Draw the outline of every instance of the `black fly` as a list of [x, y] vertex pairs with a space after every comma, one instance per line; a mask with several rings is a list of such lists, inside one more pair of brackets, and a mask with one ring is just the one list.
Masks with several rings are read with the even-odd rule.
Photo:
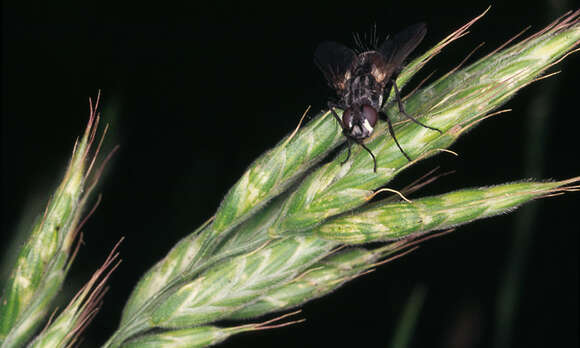
[[[389, 95], [394, 86], [395, 96], [400, 112], [412, 121], [424, 127], [442, 133], [438, 129], [425, 125], [406, 113], [403, 106], [398, 88], [396, 84], [396, 79], [402, 69], [402, 63], [406, 58], [418, 45], [426, 34], [426, 24], [418, 23], [407, 28], [393, 37], [387, 39], [374, 50], [365, 50], [358, 54], [350, 48], [335, 42], [324, 42], [318, 46], [315, 52], [315, 62], [322, 72], [330, 85], [336, 92], [339, 98], [339, 103], [328, 102], [328, 106], [334, 116], [341, 126], [348, 141], [348, 155], [344, 163], [349, 159], [352, 141], [359, 144], [370, 154], [374, 162], [374, 173], [377, 167], [375, 155], [363, 143], [372, 133], [379, 116], [384, 97]], [[386, 114], [380, 113], [387, 121], [389, 132], [399, 149], [407, 159], [411, 160], [399, 144], [395, 136], [391, 122]], [[338, 107], [344, 110], [341, 121], [333, 107]]]

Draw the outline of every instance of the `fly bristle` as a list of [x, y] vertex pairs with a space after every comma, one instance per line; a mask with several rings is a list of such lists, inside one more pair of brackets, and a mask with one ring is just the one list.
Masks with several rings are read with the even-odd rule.
[[359, 33], [353, 33], [353, 41], [354, 39], [355, 46], [353, 49], [357, 55], [365, 51], [366, 51], [363, 41], [360, 36]]
[[364, 32], [362, 38], [359, 33], [353, 33], [353, 38], [355, 45], [354, 50], [356, 54], [358, 54], [369, 51], [378, 49], [379, 44], [379, 40], [377, 34], [376, 23], [374, 23], [369, 33]]

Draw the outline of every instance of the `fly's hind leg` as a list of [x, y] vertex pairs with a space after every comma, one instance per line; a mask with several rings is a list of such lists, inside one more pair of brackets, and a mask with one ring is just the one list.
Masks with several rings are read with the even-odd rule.
[[395, 143], [401, 152], [407, 159], [409, 161], [411, 161], [411, 159], [409, 155], [405, 152], [399, 143], [395, 135], [393, 128], [392, 123], [388, 115], [385, 115], [388, 127], [388, 130]]
[[[438, 132], [442, 134], [441, 130], [424, 124], [408, 114], [406, 112], [403, 105], [399, 90], [396, 83], [394, 77], [391, 82], [395, 92], [395, 98], [397, 102], [399, 110], [403, 115], [413, 122], [425, 128], [433, 130]], [[407, 159], [408, 161], [412, 161], [410, 157], [403, 149], [399, 143], [395, 135], [393, 128], [392, 123], [388, 115], [384, 115], [386, 118], [387, 123], [389, 132], [393, 139], [395, 143], [401, 152]]]
[[[425, 128], [427, 128], [438, 132], [442, 135], [442, 131], [438, 129], [424, 124], [408, 114], [406, 112], [402, 103], [402, 100], [400, 96], [399, 90], [396, 83], [395, 79], [391, 80], [395, 93], [395, 98], [398, 104], [399, 111], [406, 117], [412, 121], [413, 122]], [[406, 154], [404, 155], [408, 158], [409, 158]]]

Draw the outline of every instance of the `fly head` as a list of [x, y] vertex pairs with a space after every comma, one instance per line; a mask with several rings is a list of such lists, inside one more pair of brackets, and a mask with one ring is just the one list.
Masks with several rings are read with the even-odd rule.
[[356, 105], [348, 108], [343, 112], [342, 121], [343, 130], [347, 136], [359, 141], [367, 138], [372, 134], [378, 118], [378, 113], [373, 107], [366, 105]]

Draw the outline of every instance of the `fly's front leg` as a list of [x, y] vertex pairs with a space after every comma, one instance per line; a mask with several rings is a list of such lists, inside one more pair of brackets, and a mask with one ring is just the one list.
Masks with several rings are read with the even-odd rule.
[[[328, 105], [329, 109], [342, 129], [343, 135], [346, 137], [348, 145], [348, 150], [347, 155], [344, 161], [341, 162], [341, 165], [344, 165], [349, 159], [351, 155], [351, 149], [352, 143], [353, 141], [359, 143], [351, 137], [349, 135], [352, 130], [352, 129], [345, 128], [341, 120], [336, 112], [335, 113], [334, 107], [340, 107], [334, 103], [330, 101], [329, 100]], [[376, 161], [375, 163], [375, 173], [376, 171]]]
[[343, 130], [343, 134], [345, 130], [345, 129], [341, 120], [338, 115], [335, 111], [334, 108], [339, 106], [334, 103], [330, 101], [327, 103], [329, 109], [337, 121], [339, 125]]
[[[371, 156], [373, 160], [374, 165], [373, 170], [375, 174], [377, 171], [377, 164], [376, 159], [374, 155], [370, 149], [361, 141], [356, 141], [359, 145], [363, 147]], [[350, 153], [350, 147], [349, 149], [349, 155]]]
[[341, 166], [345, 164], [347, 162], [351, 155], [351, 147], [352, 143], [350, 138], [348, 137], [347, 136], [348, 150], [348, 151], [346, 159], [340, 163], [341, 165]]

